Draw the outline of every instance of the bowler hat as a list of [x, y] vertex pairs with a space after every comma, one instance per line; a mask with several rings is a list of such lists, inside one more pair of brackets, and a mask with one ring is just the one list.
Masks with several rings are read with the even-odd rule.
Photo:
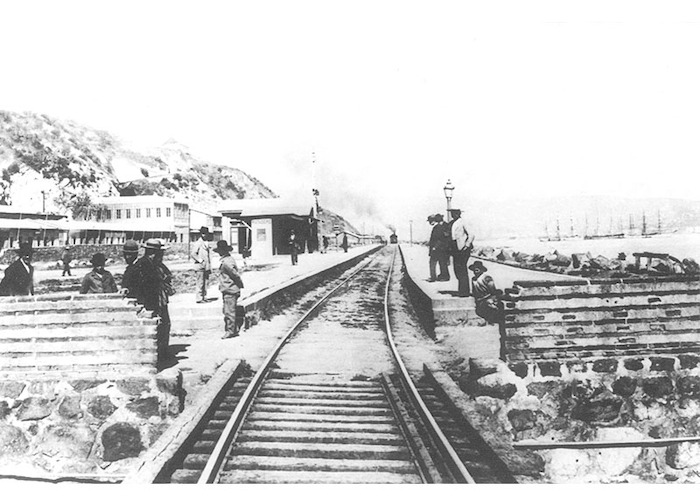
[[453, 208], [449, 210], [449, 211], [451, 215], [461, 215], [461, 209]]
[[170, 247], [164, 244], [160, 239], [154, 238], [150, 238], [141, 246], [146, 249], [151, 249], [163, 251]]
[[226, 240], [220, 240], [218, 241], [217, 242], [216, 247], [214, 251], [220, 254], [230, 252], [233, 248], [228, 244]]
[[435, 221], [441, 222], [442, 220], [443, 222], [443, 215], [439, 213], [433, 216]]
[[201, 226], [203, 227], [200, 227], [200, 233], [210, 234], [209, 233], [209, 228], [205, 226]]
[[17, 251], [20, 257], [27, 256], [31, 256], [33, 251], [31, 242], [30, 241], [26, 241], [24, 242], [20, 242]]
[[91, 262], [94, 267], [103, 266], [105, 265], [106, 261], [106, 257], [104, 253], [96, 253], [91, 257]]
[[488, 270], [487, 269], [483, 264], [481, 261], [475, 261], [474, 263], [469, 266], [468, 267], [469, 270], [475, 271], [479, 270], [484, 272]]
[[123, 248], [123, 252], [126, 253], [138, 253], [139, 247], [138, 243], [136, 241], [132, 240], [127, 240], [124, 244]]

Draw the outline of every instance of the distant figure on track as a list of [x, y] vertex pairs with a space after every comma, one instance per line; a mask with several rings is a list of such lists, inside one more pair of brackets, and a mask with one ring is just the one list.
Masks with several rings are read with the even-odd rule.
[[207, 226], [200, 227], [200, 237], [195, 244], [193, 249], [191, 255], [195, 263], [196, 277], [196, 288], [195, 295], [197, 304], [206, 302], [207, 286], [208, 279], [211, 272], [211, 260], [210, 249], [207, 241], [211, 240], [211, 235]]
[[234, 259], [230, 254], [232, 247], [224, 240], [219, 240], [214, 250], [221, 256], [220, 264], [219, 283], [219, 288], [222, 294], [223, 309], [225, 328], [224, 339], [238, 337], [238, 326], [236, 314], [237, 303], [243, 284], [236, 264]]
[[470, 295], [470, 286], [467, 266], [473, 245], [474, 236], [470, 235], [465, 222], [461, 215], [461, 209], [451, 209], [450, 212], [454, 220], [451, 229], [451, 237], [454, 242], [453, 269], [458, 282], [458, 295], [462, 297], [466, 297]]
[[326, 235], [322, 236], [322, 240], [323, 248], [322, 253], [327, 253], [328, 248], [329, 244], [329, 239]]
[[70, 264], [72, 260], [72, 255], [69, 246], [66, 246], [62, 254], [61, 258], [63, 265], [63, 269], [62, 276], [71, 276], [71, 269]]
[[472, 279], [473, 283], [473, 294], [476, 304], [476, 313], [490, 324], [499, 323], [502, 315], [500, 296], [502, 295], [502, 290], [497, 289], [494, 281], [492, 277], [486, 274], [487, 269], [481, 261], [476, 261], [468, 268], [473, 272], [474, 276]]
[[31, 264], [32, 252], [31, 242], [20, 242], [17, 250], [19, 258], [6, 268], [3, 279], [0, 283], [0, 296], [33, 295], [33, 273], [34, 269]]
[[290, 235], [288, 239], [288, 243], [290, 248], [290, 252], [292, 265], [297, 265], [298, 262], [299, 244], [294, 230], [291, 230]]
[[122, 278], [121, 287], [127, 297], [132, 298], [138, 298], [140, 291], [140, 284], [141, 280], [140, 273], [138, 269], [139, 265], [137, 261], [138, 258], [139, 246], [137, 242], [133, 240], [128, 240], [124, 243], [123, 250], [123, 256], [127, 265]]
[[89, 294], [116, 293], [118, 290], [114, 279], [111, 273], [105, 269], [106, 257], [104, 253], [95, 253], [91, 260], [93, 269], [83, 278], [80, 291], [81, 294]]
[[167, 360], [170, 328], [170, 321], [168, 307], [169, 297], [175, 293], [172, 284], [172, 275], [170, 270], [162, 263], [164, 252], [168, 247], [158, 239], [148, 239], [143, 246], [146, 254], [138, 261], [141, 278], [141, 296], [139, 300], [147, 311], [151, 311], [160, 318], [157, 330], [157, 367], [159, 371], [163, 369]]

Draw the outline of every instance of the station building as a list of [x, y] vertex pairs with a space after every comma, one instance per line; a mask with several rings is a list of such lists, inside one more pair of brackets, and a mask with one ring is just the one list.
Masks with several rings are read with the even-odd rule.
[[[189, 236], [189, 241], [194, 242], [198, 240], [200, 236], [200, 227], [205, 226], [209, 229], [213, 236], [212, 241], [218, 241], [223, 239], [224, 230], [225, 230], [224, 226], [228, 226], [228, 220], [220, 214], [214, 214], [192, 207], [190, 210], [190, 216], [189, 225], [190, 229]], [[226, 234], [230, 233], [226, 230]]]
[[59, 214], [31, 212], [8, 205], [0, 205], [0, 249], [15, 248], [19, 241], [30, 241], [34, 247], [49, 246], [59, 246], [64, 243], [68, 232], [68, 220], [67, 215]]
[[289, 234], [294, 230], [302, 251], [312, 252], [318, 250], [318, 220], [315, 216], [313, 203], [301, 203], [279, 198], [266, 198], [262, 199], [228, 200], [223, 202], [218, 212], [231, 220], [228, 235], [228, 240], [236, 253], [250, 252], [251, 258], [264, 260], [274, 255], [290, 254], [288, 242]]
[[190, 214], [189, 203], [185, 200], [181, 200], [154, 195], [139, 196], [101, 197], [94, 200], [99, 209], [86, 221], [71, 221], [68, 244], [122, 244], [128, 239], [142, 241], [151, 238], [161, 238], [174, 243], [186, 243], [190, 236]]

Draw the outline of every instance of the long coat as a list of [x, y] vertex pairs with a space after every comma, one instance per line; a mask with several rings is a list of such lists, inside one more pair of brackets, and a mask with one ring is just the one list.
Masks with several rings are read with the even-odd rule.
[[7, 267], [5, 271], [4, 277], [0, 283], [0, 295], [4, 296], [21, 295], [33, 295], [33, 266], [28, 263], [29, 273], [23, 263], [18, 259]]

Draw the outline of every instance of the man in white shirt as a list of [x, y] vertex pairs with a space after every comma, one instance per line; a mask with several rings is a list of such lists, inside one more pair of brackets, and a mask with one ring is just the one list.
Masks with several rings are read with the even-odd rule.
[[454, 273], [458, 281], [458, 295], [462, 297], [466, 297], [470, 295], [470, 284], [467, 265], [471, 253], [474, 236], [469, 233], [464, 220], [461, 216], [461, 209], [451, 209], [450, 213], [454, 219], [451, 226], [451, 233], [454, 244], [453, 267]]
[[196, 277], [196, 289], [195, 294], [197, 303], [201, 303], [206, 302], [207, 286], [208, 278], [211, 272], [211, 262], [210, 249], [207, 242], [210, 238], [210, 233], [208, 227], [202, 226], [200, 229], [200, 237], [192, 249], [191, 256], [195, 263]]

